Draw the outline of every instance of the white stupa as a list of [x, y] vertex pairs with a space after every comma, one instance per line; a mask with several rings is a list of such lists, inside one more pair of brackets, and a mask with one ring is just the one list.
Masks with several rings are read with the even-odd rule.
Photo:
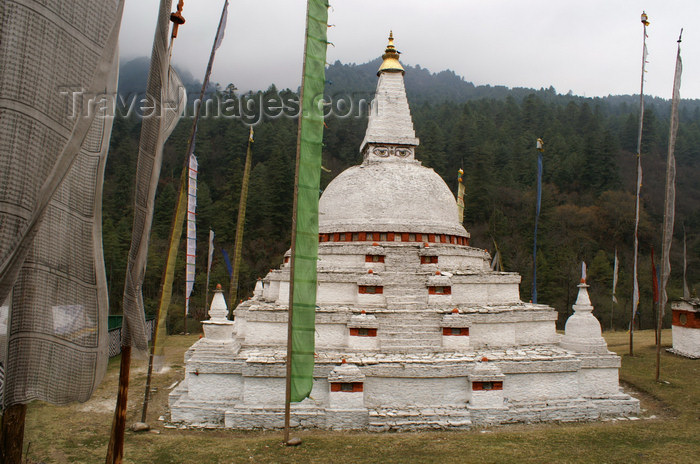
[[[390, 35], [362, 148], [364, 162], [337, 175], [321, 196], [314, 385], [310, 398], [292, 406], [292, 425], [336, 429], [405, 430], [424, 428], [465, 428], [469, 426], [521, 422], [593, 420], [606, 416], [638, 414], [639, 401], [621, 392], [618, 381], [620, 358], [607, 349], [583, 285], [563, 344], [555, 330], [556, 311], [548, 306], [521, 302], [519, 298], [519, 274], [491, 271], [489, 253], [469, 246], [469, 235], [459, 221], [456, 200], [440, 176], [415, 159], [416, 138], [405, 92], [402, 67]], [[260, 281], [252, 298], [236, 307], [232, 338], [203, 337], [185, 354], [186, 376], [170, 396], [171, 420], [194, 426], [242, 428], [275, 428], [283, 425], [289, 269], [286, 262]]]

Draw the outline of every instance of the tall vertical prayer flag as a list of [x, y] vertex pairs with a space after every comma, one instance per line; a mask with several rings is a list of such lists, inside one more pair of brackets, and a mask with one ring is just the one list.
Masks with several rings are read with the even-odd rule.
[[226, 250], [222, 248], [222, 257], [223, 255], [225, 265], [227, 269], [228, 274], [230, 279], [232, 276], [233, 271], [231, 263], [230, 258]]
[[169, 48], [171, 0], [161, 0], [154, 39], [146, 93], [146, 100], [156, 109], [142, 121], [136, 172], [135, 200], [131, 242], [128, 258], [123, 298], [124, 325], [122, 331], [122, 345], [135, 347], [141, 350], [147, 350], [147, 336], [143, 302], [142, 287], [146, 270], [149, 242], [152, 225], [156, 191], [158, 186], [165, 142], [177, 124], [186, 104], [186, 97], [182, 83], [174, 69], [170, 67]]
[[686, 277], [687, 269], [687, 253], [686, 234], [685, 227], [683, 227], [684, 236], [683, 237], [683, 298], [687, 299], [690, 297], [690, 293], [689, 288], [687, 282], [687, 275]]
[[680, 52], [680, 46], [683, 29], [682, 28], [677, 43], [677, 56], [674, 77], [671, 112], [666, 177], [666, 186], [662, 241], [662, 259], [660, 285], [660, 301], [656, 327], [656, 361], [655, 380], [659, 382], [660, 372], [660, 355], [663, 317], [667, 300], [666, 286], [670, 275], [670, 252], [675, 219], [675, 175], [676, 171], [674, 150], [679, 121], [678, 114], [678, 108], [680, 100], [680, 91], [682, 68], [682, 62]]
[[458, 169], [458, 189], [457, 202], [459, 214], [459, 220], [462, 224], [464, 220], [464, 213], [465, 205], [464, 201], [465, 191], [465, 186], [463, 182], [463, 176], [464, 172], [463, 169]]
[[242, 248], [248, 192], [248, 188], [252, 162], [252, 146], [254, 142], [254, 131], [252, 125], [250, 129], [243, 175], [239, 205], [234, 252], [234, 261], [229, 292], [230, 296], [230, 310], [234, 311], [238, 297], [238, 289], [239, 275], [242, 256]]
[[532, 294], [532, 302], [536, 304], [537, 302], [537, 266], [536, 262], [537, 250], [537, 241], [538, 223], [540, 214], [541, 200], [543, 162], [542, 158], [542, 154], [544, 151], [544, 145], [542, 139], [538, 138], [536, 143], [536, 147], [538, 151], [537, 170], [537, 182], [536, 205], [536, 210], [533, 245], [533, 271]]
[[[209, 241], [208, 258], [207, 273], [209, 274], [211, 267], [213, 259], [214, 251], [214, 239], [215, 235], [213, 230], [211, 229], [210, 228], [209, 235]], [[207, 285], [209, 281], [207, 279]]]
[[616, 288], [618, 280], [619, 261], [618, 258], [617, 249], [615, 248], [614, 266], [613, 275], [612, 298], [613, 302], [616, 303], [618, 302], [616, 296]]
[[196, 219], [197, 181], [198, 163], [194, 154], [190, 154], [189, 160], [188, 179], [187, 224], [186, 270], [185, 314], [189, 314], [189, 303], [195, 280], [196, 239]]
[[666, 287], [670, 274], [670, 252], [675, 219], [675, 177], [676, 169], [674, 152], [677, 132], [679, 123], [679, 114], [680, 91], [682, 68], [682, 62], [680, 52], [681, 37], [678, 38], [677, 57], [674, 78], [670, 125], [666, 178], [665, 207], [662, 238], [662, 263], [661, 268], [660, 291], [661, 304], [659, 318], [660, 322], [665, 310], [665, 305], [667, 301]]
[[651, 246], [651, 262], [652, 284], [652, 291], [653, 301], [655, 304], [659, 302], [659, 286], [658, 275], [654, 260], [654, 250]]
[[640, 196], [642, 181], [642, 175], [641, 158], [639, 154], [637, 156], [637, 182], [636, 187], [635, 210], [634, 244], [633, 273], [633, 284], [632, 307], [631, 330], [633, 330], [633, 322], [638, 308], [639, 300], [638, 267], [638, 253], [639, 245], [638, 236], [640, 200]]
[[614, 320], [614, 306], [618, 301], [616, 297], [616, 290], [618, 278], [619, 263], [618, 258], [617, 248], [615, 248], [614, 263], [613, 277], [612, 292], [611, 313], [610, 320], [611, 321], [610, 325], [610, 329], [613, 330]]
[[118, 61], [117, 46], [124, 2], [120, 0], [82, 1], [80, 7], [67, 3], [9, 0], [0, 2], [0, 163], [0, 306], [4, 324], [0, 324], [0, 360], [5, 376], [1, 409], [39, 400], [59, 404], [88, 400], [104, 375], [107, 365], [107, 289], [102, 246], [102, 186], [113, 119], [109, 100], [116, 92]]
[[325, 82], [325, 65], [326, 61], [328, 0], [308, 0], [303, 79], [300, 100], [301, 109], [297, 147], [297, 179], [295, 183], [295, 211], [292, 248], [290, 286], [294, 288], [290, 293], [291, 329], [291, 355], [288, 359], [291, 371], [289, 398], [291, 402], [299, 402], [309, 396], [313, 385], [317, 256], [318, 252], [318, 210], [322, 144], [324, 121], [322, 104]]
[[644, 11], [641, 16], [641, 21], [643, 25], [643, 43], [642, 68], [640, 90], [640, 108], [638, 133], [636, 159], [637, 163], [637, 175], [635, 205], [634, 247], [633, 256], [633, 284], [632, 307], [630, 325], [630, 353], [632, 353], [632, 335], [634, 328], [634, 321], [638, 307], [639, 301], [638, 266], [638, 257], [639, 243], [638, 238], [640, 199], [642, 180], [641, 147], [643, 128], [644, 104], [644, 87], [645, 67], [648, 54], [646, 43], [647, 34], [646, 29], [649, 24], [648, 17]]
[[208, 242], [209, 246], [208, 251], [207, 272], [206, 277], [205, 302], [205, 307], [208, 308], [209, 303], [208, 299], [210, 280], [210, 274], [213, 257], [214, 251], [214, 231], [210, 228], [209, 234], [209, 238]]
[[[173, 219], [165, 267], [166, 267], [163, 279], [161, 283], [160, 299], [157, 312], [158, 316], [158, 326], [154, 343], [154, 349], [155, 357], [159, 364], [163, 358], [162, 345], [159, 341], [165, 334], [165, 324], [172, 294], [172, 287], [174, 279], [176, 259], [182, 233], [183, 224], [188, 215], [188, 185], [190, 161], [194, 151], [195, 139], [199, 114], [199, 104], [203, 99], [211, 71], [214, 54], [212, 50], [200, 93], [199, 100], [194, 103], [195, 114], [182, 173], [181, 172], [175, 213]], [[221, 35], [221, 25], [225, 18], [220, 18], [216, 41]], [[185, 331], [187, 318], [184, 317]], [[225, 5], [222, 14], [227, 10]]]

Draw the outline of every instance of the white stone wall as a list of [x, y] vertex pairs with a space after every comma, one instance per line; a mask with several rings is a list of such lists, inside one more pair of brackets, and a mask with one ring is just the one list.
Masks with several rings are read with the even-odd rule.
[[380, 272], [385, 271], [386, 267], [385, 263], [377, 262], [364, 262], [364, 268], [367, 270], [371, 269], [375, 272]]
[[245, 335], [245, 345], [286, 345], [287, 335], [287, 326], [286, 322], [247, 321]]
[[289, 301], [289, 281], [288, 280], [284, 281], [279, 281], [279, 288], [277, 300], [276, 299], [277, 304], [288, 305]]
[[428, 304], [436, 306], [451, 306], [453, 303], [452, 294], [445, 295], [439, 294], [434, 294], [432, 295], [428, 295]]
[[537, 321], [533, 322], [520, 322], [516, 324], [514, 331], [514, 343], [517, 345], [542, 344], [552, 344], [557, 343], [560, 337], [556, 332], [555, 321]]
[[316, 323], [316, 330], [315, 343], [317, 349], [327, 349], [334, 348], [338, 349], [347, 347], [348, 330], [345, 324], [328, 324]]
[[347, 336], [347, 347], [352, 350], [376, 350], [379, 348], [379, 344], [378, 337], [360, 336]]
[[451, 290], [454, 301], [459, 304], [484, 304], [488, 302], [488, 291], [486, 286], [455, 283], [453, 283]]
[[246, 377], [244, 380], [245, 384], [244, 386], [243, 403], [247, 405], [284, 405], [285, 393], [285, 380], [283, 377], [279, 378], [275, 377]]
[[370, 307], [385, 306], [385, 299], [384, 294], [364, 294], [356, 293], [356, 304], [360, 307]]
[[243, 390], [243, 380], [240, 374], [222, 373], [223, 374], [205, 373], [197, 375], [190, 373], [187, 376], [188, 393], [190, 398], [194, 400], [207, 401], [221, 401], [225, 402], [234, 400], [240, 398]]
[[268, 301], [277, 301], [279, 294], [279, 288], [280, 284], [279, 280], [271, 280], [264, 283], [263, 298]]
[[466, 377], [440, 378], [398, 378], [366, 377], [364, 385], [365, 400], [367, 407], [401, 407], [419, 405], [465, 405], [469, 399], [468, 382]]
[[601, 398], [617, 394], [620, 390], [619, 385], [618, 368], [588, 369], [584, 368], [579, 371], [579, 394], [584, 397], [595, 398]]
[[539, 373], [517, 374], [508, 374], [503, 386], [504, 397], [510, 400], [521, 401], [553, 400], [567, 398], [575, 398], [579, 396], [579, 377], [577, 372]]
[[500, 284], [489, 284], [487, 287], [487, 297], [490, 304], [499, 304], [516, 303], [520, 301], [519, 290], [519, 285], [512, 283], [502, 283]]
[[481, 323], [470, 326], [470, 339], [472, 346], [476, 348], [487, 347], [506, 347], [515, 345], [515, 332], [516, 324], [512, 323], [498, 323], [488, 324]]
[[447, 336], [443, 335], [442, 338], [442, 348], [449, 350], [462, 351], [470, 348], [470, 336], [455, 335], [451, 335]]
[[477, 391], [472, 391], [471, 394], [470, 406], [476, 408], [500, 408], [504, 407], [504, 398], [502, 390], [479, 390]]
[[[464, 269], [485, 270], [485, 262], [483, 258], [484, 257], [444, 254], [439, 256], [438, 263], [439, 268], [447, 271], [459, 269]], [[439, 245], [432, 245], [437, 249], [439, 249]]]
[[365, 408], [364, 403], [364, 392], [345, 392], [342, 391], [338, 392], [329, 392], [329, 407], [335, 409], [358, 409]]
[[672, 328], [672, 337], [673, 349], [679, 353], [693, 357], [700, 357], [700, 329], [684, 327], [673, 325]]
[[357, 284], [348, 282], [319, 282], [317, 289], [317, 305], [351, 304], [355, 302], [357, 293]]
[[335, 253], [326, 254], [321, 251], [319, 255], [318, 268], [320, 270], [336, 270], [340, 268], [355, 268], [362, 267], [365, 262], [365, 256], [360, 253], [354, 254], [333, 254]]

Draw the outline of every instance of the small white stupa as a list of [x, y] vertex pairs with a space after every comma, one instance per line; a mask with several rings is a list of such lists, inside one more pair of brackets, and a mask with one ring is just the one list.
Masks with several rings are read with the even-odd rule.
[[585, 263], [582, 263], [582, 276], [580, 284], [578, 286], [579, 290], [576, 302], [573, 306], [574, 313], [567, 321], [565, 327], [565, 334], [561, 342], [561, 346], [567, 349], [580, 353], [587, 353], [608, 354], [607, 344], [602, 336], [601, 324], [592, 314], [593, 308], [588, 294], [588, 290], [589, 285], [586, 284], [586, 270]]
[[[459, 220], [456, 200], [441, 177], [415, 159], [416, 138], [405, 92], [402, 68], [391, 35], [378, 74], [378, 84], [361, 150], [364, 162], [339, 174], [325, 189], [319, 204], [319, 246], [314, 383], [310, 397], [292, 407], [292, 425], [335, 429], [406, 430], [425, 428], [462, 428], [499, 423], [592, 420], [607, 416], [638, 414], [639, 401], [620, 391], [618, 380], [619, 357], [607, 350], [583, 283], [562, 343], [555, 329], [557, 312], [549, 306], [519, 301], [519, 274], [491, 271], [488, 252], [469, 246], [469, 235]], [[231, 340], [203, 337], [185, 354], [186, 376], [170, 396], [171, 421], [197, 426], [241, 428], [274, 428], [283, 426], [289, 275], [287, 259], [279, 268], [271, 271], [256, 288], [254, 296], [236, 307]]]

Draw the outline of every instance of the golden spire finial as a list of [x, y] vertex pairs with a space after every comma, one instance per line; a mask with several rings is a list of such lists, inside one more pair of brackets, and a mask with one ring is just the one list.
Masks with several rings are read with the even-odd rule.
[[394, 72], [399, 72], [404, 73], [404, 70], [398, 59], [400, 52], [397, 51], [394, 45], [393, 31], [391, 31], [388, 40], [388, 44], [383, 55], [382, 54], [383, 61], [378, 71], [377, 75], [381, 74], [383, 71]]

